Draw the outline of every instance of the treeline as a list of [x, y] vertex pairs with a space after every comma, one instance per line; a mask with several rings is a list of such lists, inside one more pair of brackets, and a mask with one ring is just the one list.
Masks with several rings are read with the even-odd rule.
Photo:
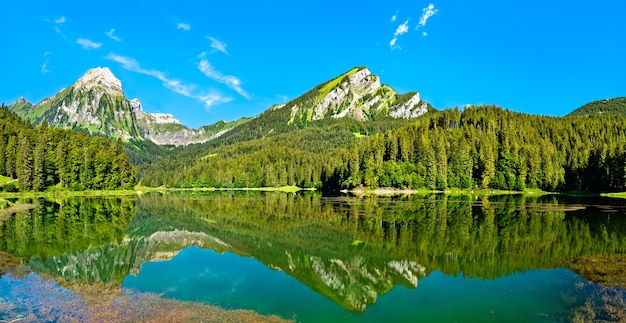
[[316, 187], [328, 190], [349, 189], [361, 186], [443, 190], [449, 188], [487, 188], [513, 190], [536, 188], [547, 190], [569, 190], [616, 191], [625, 189], [626, 135], [626, 116], [609, 115], [558, 118], [517, 113], [493, 106], [477, 106], [430, 113], [402, 127], [390, 127], [380, 132], [374, 132], [365, 138], [357, 138], [349, 126], [327, 124], [323, 127], [308, 127], [301, 130], [206, 150], [201, 157], [191, 154], [142, 168], [139, 178], [144, 185], [234, 187], [247, 187], [297, 185], [303, 187]]
[[201, 145], [174, 148], [167, 159], [148, 165], [138, 166], [138, 178], [143, 185], [153, 186], [188, 187], [266, 187], [290, 185], [305, 187], [322, 187], [323, 172], [342, 160], [330, 152], [352, 146], [362, 137], [384, 132], [407, 125], [409, 121], [392, 119], [373, 122], [360, 122], [348, 118], [344, 120], [322, 120], [312, 122], [307, 128], [273, 135], [251, 140], [244, 140], [240, 137], [226, 137]]
[[590, 102], [571, 112], [568, 116], [578, 116], [600, 114], [605, 114], [622, 115], [626, 114], [626, 97], [619, 97], [617, 98], [607, 99]]
[[420, 119], [410, 126], [398, 130], [375, 136], [358, 144], [353, 151], [348, 153], [341, 165], [332, 171], [332, 177], [325, 182], [331, 187], [349, 188], [361, 185], [372, 187], [424, 188], [442, 190], [448, 188], [490, 188], [510, 190], [523, 190], [527, 188], [538, 188], [546, 190], [571, 190], [612, 191], [625, 189], [626, 135], [626, 116], [594, 116], [558, 118], [517, 113], [492, 106], [468, 107], [462, 111], [456, 109], [446, 110]]
[[45, 123], [40, 126], [34, 127], [27, 121], [23, 121], [16, 114], [11, 112], [3, 104], [0, 108], [0, 175], [9, 177], [18, 181], [7, 181], [2, 190], [9, 191], [43, 191], [51, 187], [73, 190], [98, 190], [131, 189], [135, 183], [135, 171], [126, 154], [125, 148], [121, 140], [114, 141], [100, 137], [91, 137], [85, 133], [49, 127]]

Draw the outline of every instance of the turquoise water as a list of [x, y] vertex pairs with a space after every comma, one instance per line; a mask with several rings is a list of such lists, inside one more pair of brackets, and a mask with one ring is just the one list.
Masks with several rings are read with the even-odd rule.
[[183, 250], [170, 261], [145, 263], [138, 276], [127, 276], [122, 286], [145, 292], [154, 292], [169, 298], [206, 302], [230, 309], [251, 309], [263, 314], [274, 314], [304, 322], [406, 322], [413, 321], [436, 322], [542, 322], [566, 319], [574, 304], [567, 301], [568, 296], [583, 296], [584, 292], [575, 287], [586, 281], [568, 269], [537, 270], [509, 275], [496, 280], [470, 279], [445, 275], [440, 272], [434, 272], [419, 281], [418, 286], [413, 289], [398, 286], [385, 295], [379, 296], [375, 304], [367, 308], [364, 313], [354, 313], [338, 306], [280, 270], [272, 270], [253, 258], [227, 253], [222, 254], [196, 247], [190, 247]]
[[[34, 201], [39, 207], [7, 216], [0, 221], [0, 321], [23, 319], [30, 315], [34, 321], [66, 321], [94, 317], [101, 308], [120, 313], [131, 310], [104, 295], [94, 305], [83, 298], [84, 289], [150, 292], [128, 304], [153, 304], [140, 307], [148, 313], [160, 303], [149, 296], [158, 294], [164, 299], [199, 302], [229, 309], [245, 309], [304, 322], [565, 322], [592, 308], [597, 319], [611, 319], [601, 309], [607, 301], [624, 307], [626, 291], [618, 287], [603, 287], [590, 281], [595, 275], [580, 276], [573, 271], [597, 267], [596, 261], [618, 259], [626, 253], [626, 206], [622, 200], [601, 199], [568, 201], [558, 197], [494, 197], [490, 198], [426, 196], [362, 198], [276, 193], [209, 193], [190, 195], [146, 195], [136, 199], [105, 199], [73, 198], [57, 202]], [[616, 267], [613, 273], [626, 272], [626, 268]]]

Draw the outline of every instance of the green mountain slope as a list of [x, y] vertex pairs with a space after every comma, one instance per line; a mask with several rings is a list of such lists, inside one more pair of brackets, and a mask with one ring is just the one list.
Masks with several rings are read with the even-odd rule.
[[193, 129], [181, 124], [172, 114], [150, 113], [144, 111], [138, 99], [128, 100], [123, 93], [121, 81], [114, 76], [108, 68], [98, 68], [89, 69], [74, 85], [67, 88], [35, 105], [26, 101], [22, 98], [9, 106], [10, 110], [18, 114], [21, 118], [30, 120], [35, 126], [45, 122], [54, 127], [85, 130], [92, 134], [100, 135], [111, 138], [121, 138], [135, 142], [149, 140], [158, 145], [171, 145], [178, 146], [209, 141], [222, 135], [237, 125], [244, 123], [247, 119], [243, 119], [232, 123], [220, 122], [214, 125]]
[[55, 127], [74, 129], [86, 129], [89, 133], [102, 135], [113, 138], [118, 137], [126, 139], [136, 139], [141, 137], [141, 132], [137, 125], [136, 117], [129, 102], [125, 99], [120, 82], [107, 68], [96, 68], [90, 70], [72, 86], [62, 90], [51, 98], [45, 99], [36, 105], [29, 104], [22, 99], [8, 107], [24, 119], [29, 119], [33, 124], [38, 125], [44, 122]]
[[356, 67], [338, 76], [319, 85], [297, 98], [285, 104], [276, 104], [244, 125], [236, 128], [219, 138], [218, 143], [222, 145], [254, 139], [306, 128], [313, 122], [323, 120], [339, 120], [344, 119], [362, 122], [395, 119], [410, 119], [418, 117], [434, 109], [430, 105], [420, 99], [419, 93], [415, 92], [399, 95], [387, 85], [381, 85], [379, 77], [373, 74], [365, 67]]
[[572, 116], [595, 115], [599, 114], [618, 115], [626, 115], [626, 97], [620, 97], [616, 98], [594, 101], [586, 104], [568, 114], [567, 116]]

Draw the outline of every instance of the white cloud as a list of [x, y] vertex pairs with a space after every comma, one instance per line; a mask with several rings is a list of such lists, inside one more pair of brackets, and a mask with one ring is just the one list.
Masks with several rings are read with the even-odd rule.
[[123, 40], [117, 36], [114, 35], [115, 29], [113, 28], [109, 31], [104, 33], [108, 36], [106, 37], [108, 37], [113, 40], [119, 42]]
[[48, 68], [49, 61], [50, 63], [48, 56], [52, 53], [50, 52], [45, 52], [43, 56], [44, 56], [45, 60], [41, 68], [41, 72], [42, 74], [46, 74], [50, 72], [50, 71]]
[[60, 16], [62, 17], [55, 18], [51, 20], [47, 18], [42, 18], [43, 21], [49, 23], [53, 23], [55, 32], [62, 37], [62, 38], [67, 39], [65, 35], [62, 32], [60, 28], [61, 25], [66, 22], [66, 17], [64, 16]]
[[96, 49], [102, 46], [102, 43], [97, 43], [85, 38], [80, 38], [75, 42], [78, 44], [85, 50]]
[[177, 25], [177, 29], [182, 29], [188, 31], [190, 30], [190, 24], [182, 23], [178, 23]]
[[241, 82], [238, 78], [234, 76], [224, 75], [214, 69], [212, 65], [205, 59], [201, 59], [198, 64], [198, 68], [204, 75], [213, 80], [226, 85], [230, 88], [238, 93], [247, 99], [250, 99], [251, 97], [246, 91], [241, 88]]
[[399, 36], [407, 32], [408, 32], [408, 24], [409, 20], [407, 19], [404, 23], [399, 26], [398, 27], [396, 30], [394, 34], [395, 37]]
[[397, 10], [396, 12], [391, 18], [391, 22], [395, 22], [397, 18]]
[[207, 95], [197, 97], [197, 100], [198, 99], [204, 103], [207, 108], [214, 105], [225, 103], [232, 101], [232, 98], [226, 97], [221, 96], [219, 93], [214, 92]]
[[282, 102], [283, 103], [287, 103], [288, 97], [287, 95], [276, 95], [276, 97], [278, 97]]
[[428, 35], [427, 32], [423, 31], [425, 32], [422, 32], [422, 35], [425, 37]]
[[59, 27], [55, 27], [54, 29], [56, 33], [62, 37], [62, 38], [67, 39], [67, 38], [61, 31]]
[[229, 54], [228, 53], [226, 49], [227, 44], [218, 40], [218, 39], [208, 36], [206, 38], [212, 41], [210, 46], [214, 49], [213, 52], [215, 51], [219, 51], [225, 54]]
[[399, 36], [408, 32], [409, 28], [408, 25], [409, 21], [408, 18], [405, 22], [398, 26], [395, 32], [394, 31], [394, 36], [390, 42], [390, 47], [393, 49], [402, 49], [398, 46], [396, 46], [396, 43]]
[[216, 92], [212, 91], [208, 94], [202, 95], [193, 94], [196, 87], [194, 84], [183, 84], [178, 80], [167, 77], [165, 73], [157, 70], [151, 70], [142, 68], [138, 62], [133, 58], [114, 54], [115, 53], [111, 53], [104, 58], [121, 64], [124, 69], [134, 72], [150, 76], [159, 79], [163, 84], [163, 86], [175, 92], [184, 96], [199, 100], [204, 103], [207, 109], [213, 105], [232, 101], [233, 98], [225, 97]]
[[423, 8], [423, 12], [417, 27], [416, 26], [416, 30], [425, 25], [428, 19], [438, 13], [438, 9], [435, 9], [434, 5], [431, 3], [425, 8]]

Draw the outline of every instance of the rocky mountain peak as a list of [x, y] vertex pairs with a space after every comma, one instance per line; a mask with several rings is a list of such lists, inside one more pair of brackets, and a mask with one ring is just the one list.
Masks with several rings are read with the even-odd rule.
[[138, 98], [135, 98], [129, 101], [129, 102], [133, 112], [134, 113], [137, 115], [142, 113], [143, 112], [143, 108], [141, 103]]
[[106, 92], [111, 95], [123, 95], [122, 86], [121, 81], [106, 67], [97, 67], [88, 70], [75, 84], [74, 87], [77, 89], [81, 89], [90, 90], [94, 88], [101, 88]]

